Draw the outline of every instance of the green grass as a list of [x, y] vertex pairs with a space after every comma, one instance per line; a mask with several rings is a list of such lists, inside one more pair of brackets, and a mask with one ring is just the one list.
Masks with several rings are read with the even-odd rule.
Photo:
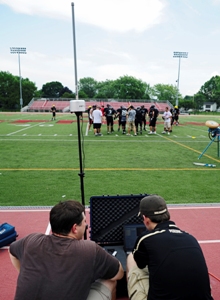
[[[85, 136], [87, 122], [83, 122], [81, 129], [83, 135], [82, 139], [83, 161], [85, 177], [83, 178], [86, 204], [89, 204], [90, 196], [101, 195], [122, 195], [148, 193], [157, 193], [164, 197], [168, 203], [212, 203], [219, 202], [220, 189], [219, 184], [220, 159], [218, 155], [218, 143], [213, 142], [202, 157], [198, 160], [199, 156], [210, 142], [208, 135], [208, 129], [205, 125], [205, 120], [212, 120], [220, 122], [219, 115], [200, 115], [180, 116], [181, 126], [174, 126], [173, 133], [169, 136], [160, 134], [164, 128], [160, 117], [157, 131], [159, 135], [149, 136], [146, 131], [142, 136], [133, 137], [125, 136], [117, 132], [117, 121], [114, 127], [115, 133], [107, 136], [106, 124], [102, 128], [103, 137], [95, 137], [92, 132]], [[79, 169], [79, 159], [77, 123], [65, 124], [50, 121], [51, 114], [5, 113], [0, 113], [0, 155], [0, 206], [53, 205], [63, 199], [75, 199], [81, 201]], [[75, 115], [67, 114], [58, 114], [57, 120], [76, 120]], [[216, 168], [201, 167], [193, 165], [193, 162], [216, 164]], [[12, 123], [17, 120], [34, 120], [39, 122], [19, 123]], [[85, 114], [84, 121], [88, 120]]]

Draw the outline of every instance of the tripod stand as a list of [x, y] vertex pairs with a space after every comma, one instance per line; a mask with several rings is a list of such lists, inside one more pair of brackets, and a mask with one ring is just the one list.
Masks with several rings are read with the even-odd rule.
[[198, 159], [200, 159], [203, 155], [206, 152], [213, 142], [217, 142], [217, 155], [219, 158], [220, 154], [219, 144], [220, 140], [220, 127], [216, 127], [218, 128], [209, 128], [208, 133], [209, 137], [211, 141], [210, 142], [199, 156]]
[[[70, 100], [70, 107], [69, 105], [70, 111], [72, 114], [74, 111], [77, 117], [77, 123], [78, 141], [79, 157], [80, 171], [78, 175], [79, 175], [80, 179], [81, 200], [82, 205], [85, 206], [84, 184], [84, 176], [85, 176], [83, 168], [83, 163], [81, 143], [81, 137], [80, 124], [80, 120], [82, 123], [82, 117], [83, 113], [85, 110], [85, 101], [83, 100]], [[86, 232], [85, 230], [84, 239], [88, 238], [86, 236]]]

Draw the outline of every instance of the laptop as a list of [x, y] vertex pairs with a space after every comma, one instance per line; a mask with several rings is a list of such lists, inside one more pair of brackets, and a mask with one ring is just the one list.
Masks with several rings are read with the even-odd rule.
[[137, 238], [139, 236], [145, 231], [147, 230], [145, 226], [146, 225], [140, 224], [127, 224], [123, 226], [124, 240], [124, 251], [128, 254], [132, 252]]

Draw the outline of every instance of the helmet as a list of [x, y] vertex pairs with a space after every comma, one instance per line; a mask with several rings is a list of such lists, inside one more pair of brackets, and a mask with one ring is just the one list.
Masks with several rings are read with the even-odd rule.
[[175, 108], [178, 108], [178, 106], [175, 106]]
[[153, 105], [150, 107], [151, 109], [155, 107], [155, 105]]
[[87, 107], [89, 108], [93, 107], [91, 106], [91, 105]]

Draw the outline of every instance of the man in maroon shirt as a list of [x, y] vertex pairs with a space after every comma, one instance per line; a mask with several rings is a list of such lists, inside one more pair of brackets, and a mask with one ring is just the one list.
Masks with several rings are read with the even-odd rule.
[[53, 207], [50, 212], [50, 221], [52, 232], [51, 236], [39, 233], [31, 234], [11, 244], [9, 251], [12, 263], [19, 272], [16, 291], [15, 300], [84, 300], [115, 299], [116, 285], [116, 281], [124, 276], [124, 272], [120, 262], [114, 257], [94, 242], [83, 238], [86, 227], [85, 209], [79, 202], [70, 200], [69, 201], [61, 202]]

